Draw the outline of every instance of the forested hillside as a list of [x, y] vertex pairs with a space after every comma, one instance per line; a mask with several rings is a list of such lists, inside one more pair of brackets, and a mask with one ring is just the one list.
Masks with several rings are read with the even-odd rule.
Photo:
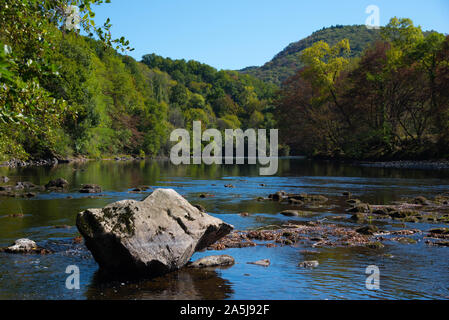
[[108, 30], [90, 28], [94, 14], [88, 5], [103, 2], [80, 0], [79, 6], [87, 13], [81, 24], [88, 31], [96, 31], [98, 41], [80, 35], [78, 30], [65, 30], [64, 1], [48, 1], [44, 7], [38, 2], [26, 0], [7, 0], [0, 10], [2, 25], [0, 32], [0, 160], [15, 158], [24, 159], [29, 158], [66, 157], [74, 155], [83, 155], [94, 158], [123, 154], [156, 156], [169, 154], [169, 133], [175, 128], [191, 126], [193, 120], [200, 120], [210, 128], [265, 127], [269, 128], [274, 126], [272, 102], [276, 87], [253, 78], [233, 71], [218, 71], [211, 67], [194, 61], [174, 61], [153, 55], [146, 55], [141, 63], [128, 56], [119, 54], [117, 50], [129, 44], [123, 37], [117, 41], [111, 40]]
[[380, 38], [379, 30], [370, 30], [365, 26], [358, 25], [354, 26], [335, 26], [328, 28], [324, 28], [315, 32], [308, 37], [297, 42], [292, 43], [279, 53], [270, 61], [260, 67], [250, 67], [240, 70], [241, 73], [251, 75], [265, 81], [274, 83], [279, 85], [289, 77], [294, 75], [300, 69], [304, 66], [300, 58], [303, 50], [310, 47], [316, 42], [323, 41], [331, 45], [334, 45], [344, 39], [348, 39], [351, 45], [351, 51], [350, 56], [355, 57], [360, 56], [365, 49], [371, 44]]
[[280, 128], [281, 144], [292, 146], [294, 154], [365, 159], [449, 157], [449, 55], [449, 38], [436, 32], [424, 32], [409, 19], [392, 19], [389, 25], [379, 30], [370, 30], [363, 26], [338, 26], [321, 30], [305, 39], [290, 45], [262, 68], [249, 68], [242, 72], [219, 70], [196, 61], [174, 60], [151, 54], [145, 55], [140, 63], [121, 51], [132, 50], [124, 37], [115, 40], [111, 37], [109, 20], [101, 27], [95, 27], [91, 4], [101, 4], [103, 0], [72, 0], [79, 8], [82, 18], [79, 24], [87, 36], [82, 36], [80, 30], [67, 28], [72, 23], [68, 18], [66, 1], [4, 0], [0, 12], [0, 160], [55, 157], [62, 158], [79, 155], [94, 158], [108, 157], [121, 154], [147, 156], [168, 155], [170, 150], [169, 133], [176, 128], [191, 128], [193, 120], [201, 120], [204, 128], [232, 129], [239, 128]]
[[356, 59], [350, 57], [351, 42], [346, 39], [332, 45], [322, 41], [303, 51], [301, 61], [305, 66], [286, 82], [283, 87], [276, 114], [281, 127], [281, 134], [283, 141], [289, 143], [295, 153], [299, 153], [330, 158], [337, 158], [383, 160], [388, 159], [424, 159], [447, 158], [449, 153], [449, 37], [436, 32], [425, 33], [409, 19], [393, 18], [387, 26], [381, 29], [382, 40], [377, 42]]

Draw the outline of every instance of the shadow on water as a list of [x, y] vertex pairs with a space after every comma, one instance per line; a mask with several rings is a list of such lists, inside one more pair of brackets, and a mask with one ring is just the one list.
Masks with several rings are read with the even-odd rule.
[[159, 300], [222, 300], [230, 297], [234, 293], [229, 281], [221, 278], [217, 272], [218, 269], [200, 269], [184, 268], [180, 270], [160, 277], [147, 280], [124, 280], [114, 279], [104, 275], [98, 270], [94, 275], [92, 281], [85, 293], [86, 298], [91, 300], [104, 299]]

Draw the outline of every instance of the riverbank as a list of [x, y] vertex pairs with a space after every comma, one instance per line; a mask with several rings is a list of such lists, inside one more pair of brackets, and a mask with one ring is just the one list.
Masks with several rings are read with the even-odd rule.
[[366, 167], [384, 168], [401, 169], [406, 169], [429, 170], [449, 170], [449, 160], [424, 160], [422, 161], [397, 161], [375, 162], [356, 162], [358, 165]]
[[[23, 161], [25, 160], [13, 159], [6, 161], [0, 162], [0, 167], [18, 168], [23, 167], [31, 167], [50, 166], [54, 166], [59, 164], [76, 163], [82, 163], [90, 161], [99, 161], [97, 160], [106, 161], [139, 161], [146, 160], [146, 157], [120, 156], [115, 156], [99, 159], [93, 159], [80, 156], [81, 157], [63, 158], [57, 158], [45, 159], [31, 160]], [[167, 157], [156, 157], [150, 159], [156, 160], [163, 159], [167, 159]]]

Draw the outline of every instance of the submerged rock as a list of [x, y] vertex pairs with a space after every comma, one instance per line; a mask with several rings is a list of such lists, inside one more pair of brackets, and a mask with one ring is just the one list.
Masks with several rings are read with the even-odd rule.
[[0, 252], [4, 252], [14, 254], [47, 254], [51, 253], [51, 251], [40, 247], [33, 241], [29, 239], [17, 239], [14, 244], [9, 247], [0, 249]]
[[449, 235], [449, 228], [434, 228], [436, 229], [432, 229], [428, 231], [430, 234], [443, 235]]
[[101, 187], [95, 184], [85, 184], [87, 185], [83, 185], [81, 189], [78, 191], [81, 193], [101, 193], [102, 191]]
[[347, 210], [346, 212], [351, 213], [369, 213], [372, 211], [370, 205], [363, 203], [356, 203], [353, 207]]
[[300, 206], [304, 205], [304, 202], [303, 201], [291, 198], [289, 199], [289, 203], [293, 205]]
[[371, 242], [367, 244], [366, 243], [366, 247], [373, 249], [381, 249], [385, 247], [385, 245], [378, 241], [374, 242]]
[[417, 197], [413, 200], [414, 205], [415, 204], [424, 205], [429, 205], [430, 203], [425, 197], [421, 196]]
[[311, 195], [307, 194], [301, 194], [299, 195], [288, 195], [289, 200], [290, 199], [294, 199], [299, 200], [306, 203], [311, 203], [309, 202], [316, 203], [324, 203], [328, 201], [328, 198], [325, 197], [321, 195], [314, 195], [316, 194]]
[[269, 195], [268, 198], [274, 201], [281, 201], [285, 199], [287, 195], [288, 194], [284, 191], [280, 191]]
[[260, 260], [253, 262], [248, 262], [248, 264], [251, 264], [261, 266], [267, 267], [270, 266], [271, 263], [269, 259], [262, 259], [264, 260]]
[[123, 273], [130, 272], [148, 276], [155, 276], [179, 269], [187, 264], [194, 252], [205, 249], [230, 232], [234, 227], [218, 219], [201, 212], [175, 191], [170, 189], [158, 189], [143, 201], [125, 200], [111, 204], [102, 209], [90, 209], [78, 214], [77, 221], [77, 227], [84, 238], [86, 246], [90, 250], [101, 269], [115, 273]]
[[309, 216], [313, 214], [312, 212], [296, 210], [286, 210], [284, 211], [283, 211], [279, 214], [289, 217], [296, 217], [303, 216], [301, 217]]
[[215, 256], [210, 256], [199, 259], [190, 264], [189, 267], [196, 268], [214, 267], [223, 266], [230, 266], [235, 264], [235, 261], [233, 257], [228, 255], [217, 255]]
[[360, 234], [367, 235], [372, 235], [379, 231], [379, 230], [376, 226], [370, 225], [368, 226], [367, 226], [356, 229], [356, 232]]
[[304, 261], [299, 263], [298, 266], [304, 268], [315, 268], [319, 266], [319, 262], [314, 260], [315, 261]]

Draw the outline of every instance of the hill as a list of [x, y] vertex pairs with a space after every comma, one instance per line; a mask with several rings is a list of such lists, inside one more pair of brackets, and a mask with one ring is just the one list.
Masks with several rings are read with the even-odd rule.
[[315, 32], [308, 37], [297, 42], [292, 43], [274, 57], [271, 61], [260, 67], [250, 67], [240, 70], [241, 73], [251, 75], [265, 81], [274, 83], [278, 85], [291, 76], [302, 67], [299, 57], [302, 51], [317, 42], [322, 40], [332, 45], [344, 39], [349, 39], [351, 47], [351, 57], [360, 56], [363, 51], [367, 48], [369, 44], [380, 38], [380, 34], [378, 30], [373, 30], [367, 29], [365, 25], [344, 26], [339, 25], [328, 28], [324, 28]]

